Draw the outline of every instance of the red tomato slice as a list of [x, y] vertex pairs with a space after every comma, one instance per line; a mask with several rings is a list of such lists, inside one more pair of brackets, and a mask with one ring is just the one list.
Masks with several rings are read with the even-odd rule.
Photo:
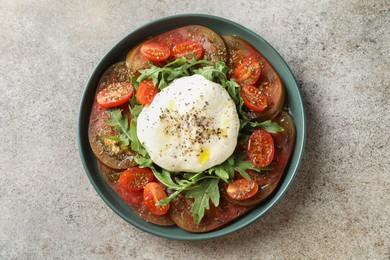
[[153, 81], [152, 79], [146, 79], [140, 83], [139, 87], [136, 93], [136, 97], [139, 103], [144, 105], [149, 104], [153, 101], [154, 97], [158, 92], [158, 90], [157, 86], [154, 86]]
[[236, 200], [245, 200], [252, 197], [257, 193], [258, 189], [258, 185], [255, 181], [251, 180], [243, 179], [239, 179], [229, 184], [226, 190], [227, 194], [232, 198]]
[[99, 92], [98, 92], [96, 97], [97, 101], [97, 102], [101, 107], [108, 108], [117, 107], [124, 104], [129, 100], [133, 93], [133, 86], [128, 82], [115, 82], [110, 84], [105, 88]]
[[153, 181], [154, 177], [153, 172], [148, 168], [143, 168], [136, 167], [125, 170], [120, 176], [119, 179], [119, 183], [122, 188], [127, 191], [138, 191], [144, 189], [147, 183]]
[[233, 72], [233, 78], [235, 78], [238, 84], [242, 86], [249, 85], [254, 85], [257, 81], [259, 78], [261, 72], [260, 63], [255, 60], [249, 58], [249, 59], [245, 61], [236, 67]]
[[161, 44], [155, 43], [148, 43], [142, 45], [140, 50], [143, 55], [148, 59], [152, 61], [163, 61], [167, 59], [170, 56], [171, 52], [169, 48]]
[[251, 85], [247, 85], [243, 87], [242, 86], [240, 93], [246, 107], [253, 111], [258, 112], [264, 111], [266, 109], [267, 105], [267, 99], [265, 95], [266, 94], [261, 93], [259, 89]]
[[145, 206], [149, 212], [155, 215], [163, 215], [167, 213], [170, 207], [170, 203], [165, 206], [156, 206], [156, 203], [159, 201], [167, 198], [167, 195], [159, 183], [155, 182], [151, 182], [146, 185], [144, 189], [143, 198]]
[[275, 148], [273, 139], [270, 133], [262, 129], [259, 129], [252, 133], [249, 139], [248, 144], [248, 156], [254, 165], [261, 168], [268, 166], [272, 162], [274, 155]]
[[187, 59], [191, 59], [195, 57], [196, 61], [197, 60], [201, 59], [202, 56], [204, 51], [202, 46], [196, 42], [188, 41], [189, 42], [185, 42], [175, 45], [172, 50], [172, 54], [175, 59], [177, 59], [181, 57], [185, 57]]

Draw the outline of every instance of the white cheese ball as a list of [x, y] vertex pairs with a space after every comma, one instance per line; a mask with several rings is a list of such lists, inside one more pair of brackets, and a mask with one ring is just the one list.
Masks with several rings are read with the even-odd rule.
[[137, 121], [137, 133], [140, 141], [147, 151], [154, 163], [172, 172], [200, 172], [224, 162], [234, 152], [237, 142], [239, 127], [239, 120], [235, 105], [228, 93], [221, 85], [210, 81], [199, 74], [177, 79], [156, 95], [150, 105], [144, 107]]

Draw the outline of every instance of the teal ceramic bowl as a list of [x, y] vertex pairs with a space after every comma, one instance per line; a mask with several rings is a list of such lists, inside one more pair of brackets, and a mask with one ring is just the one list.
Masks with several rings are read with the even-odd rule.
[[[305, 116], [303, 104], [299, 88], [295, 78], [288, 66], [276, 50], [257, 34], [239, 24], [223, 18], [208, 15], [190, 14], [166, 17], [149, 23], [135, 30], [117, 43], [102, 59], [95, 68], [86, 85], [82, 96], [78, 120], [78, 142], [81, 159], [88, 177], [99, 195], [109, 207], [127, 222], [144, 231], [165, 238], [181, 240], [202, 240], [216, 238], [233, 233], [251, 224], [259, 219], [278, 203], [290, 185], [298, 170], [304, 149], [305, 139]], [[192, 24], [206, 26], [221, 34], [236, 35], [246, 40], [259, 50], [277, 71], [283, 82], [286, 90], [286, 102], [295, 121], [297, 133], [295, 149], [288, 167], [278, 189], [271, 198], [248, 213], [219, 230], [207, 233], [190, 233], [175, 226], [169, 227], [164, 227], [145, 222], [126, 205], [110, 188], [99, 174], [95, 157], [89, 145], [88, 136], [88, 123], [95, 92], [99, 80], [105, 69], [116, 62], [125, 60], [127, 52], [138, 43], [151, 36], [179, 27]]]

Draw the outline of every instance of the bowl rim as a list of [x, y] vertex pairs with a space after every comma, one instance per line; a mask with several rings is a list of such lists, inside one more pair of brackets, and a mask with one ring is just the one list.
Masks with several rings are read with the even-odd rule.
[[[218, 238], [236, 232], [258, 220], [279, 202], [282, 197], [288, 189], [297, 173], [302, 160], [306, 139], [306, 115], [298, 83], [290, 68], [278, 52], [266, 41], [262, 37], [251, 30], [235, 22], [222, 17], [205, 14], [178, 14], [157, 19], [147, 23], [133, 30], [120, 40], [104, 55], [93, 69], [89, 78], [83, 89], [82, 95], [79, 108], [77, 133], [78, 135], [78, 149], [80, 154], [80, 158], [87, 176], [95, 190], [106, 204], [120, 217], [130, 224], [143, 231], [164, 238], [179, 240], [204, 240]], [[95, 94], [96, 87], [90, 87], [96, 77], [101, 76], [106, 67], [104, 65], [111, 56], [117, 55], [117, 61], [121, 58], [114, 52], [132, 38], [146, 38], [140, 36], [142, 32], [153, 27], [157, 31], [165, 31], [187, 25], [194, 24], [202, 24], [204, 20], [212, 22], [221, 23], [227, 26], [232, 26], [239, 30], [244, 32], [255, 40], [265, 46], [271, 54], [277, 60], [293, 82], [295, 94], [294, 101], [298, 105], [300, 133], [297, 128], [297, 134], [294, 151], [289, 163], [286, 168], [284, 175], [283, 185], [280, 185], [263, 206], [263, 210], [256, 214], [254, 214], [257, 207], [253, 209], [247, 214], [238, 219], [238, 224], [234, 226], [230, 223], [220, 229], [206, 233], [197, 233], [185, 232], [180, 236], [173, 234], [167, 230], [173, 230], [172, 227], [162, 227], [164, 231], [160, 231], [153, 227], [139, 223], [133, 220], [121, 212], [111, 201], [112, 197], [107, 197], [99, 186], [95, 179], [96, 173], [91, 173], [89, 160], [97, 160], [87, 156], [87, 149], [91, 153], [87, 136], [85, 136], [86, 124], [86, 114], [88, 119], [91, 111], [92, 105], [87, 99], [91, 99], [91, 93]], [[138, 40], [134, 39], [134, 44], [139, 43], [141, 39]], [[111, 188], [103, 183], [104, 189]], [[188, 19], [199, 21], [197, 22], [188, 22]], [[267, 57], [272, 66], [280, 73]], [[288, 92], [284, 81], [287, 96]], [[252, 44], [251, 40], [245, 39]], [[175, 230], [179, 227], [174, 227]]]

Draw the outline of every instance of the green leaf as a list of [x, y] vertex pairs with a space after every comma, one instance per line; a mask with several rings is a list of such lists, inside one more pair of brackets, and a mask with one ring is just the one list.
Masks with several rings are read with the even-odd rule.
[[149, 68], [141, 70], [138, 71], [142, 74], [137, 78], [137, 82], [139, 82], [139, 83], [146, 79], [150, 78], [153, 79], [154, 84], [156, 85], [158, 81], [159, 76], [161, 72], [161, 68], [156, 66], [151, 63], [149, 63]]
[[204, 215], [204, 212], [210, 208], [210, 199], [216, 207], [219, 205], [220, 196], [218, 183], [220, 179], [206, 179], [200, 184], [194, 187], [187, 192], [186, 195], [187, 198], [194, 198], [194, 203], [192, 207], [191, 211], [195, 224], [199, 224], [202, 219]]
[[135, 162], [140, 166], [138, 167], [144, 168], [151, 167], [153, 164], [153, 162], [150, 157], [144, 157], [138, 156], [134, 158]]
[[248, 170], [253, 170], [258, 172], [262, 171], [260, 169], [254, 166], [253, 166], [252, 162], [248, 161], [239, 161], [235, 163], [233, 167], [234, 171], [236, 171], [240, 173], [242, 177], [248, 180], [251, 180], [251, 178], [247, 172], [245, 171]]
[[130, 107], [130, 112], [133, 120], [138, 118], [139, 114], [141, 113], [144, 106], [142, 105], [134, 105], [131, 109]]
[[270, 121], [272, 120], [266, 120], [268, 121], [260, 122], [249, 122], [249, 125], [254, 128], [261, 128], [269, 132], [270, 133], [275, 133], [282, 132], [284, 131], [283, 127], [282, 127], [278, 124], [275, 122]]
[[[122, 145], [126, 146], [130, 145], [131, 149], [144, 157], [147, 156], [147, 152], [145, 148], [141, 144], [138, 138], [137, 133], [136, 120], [134, 119], [130, 121], [130, 128], [128, 125], [128, 120], [127, 116], [122, 116], [121, 110], [117, 109], [109, 110], [107, 112], [110, 120], [107, 120], [106, 123], [107, 124], [114, 127], [120, 134], [119, 139]], [[135, 115], [139, 113], [140, 107], [138, 106], [130, 111]]]
[[110, 121], [106, 121], [105, 123], [111, 126], [115, 127], [116, 130], [121, 134], [120, 138], [122, 142], [128, 143], [131, 139], [129, 131], [128, 123], [128, 119], [126, 116], [122, 116], [121, 110], [119, 109], [113, 109], [111, 110], [107, 110], [106, 114], [107, 113], [110, 119]]
[[137, 129], [135, 120], [131, 120], [130, 125], [130, 131], [131, 149], [136, 152], [143, 156], [145, 156], [147, 155], [147, 151], [145, 149], [141, 144], [138, 138], [137, 133]]
[[220, 165], [215, 166], [208, 170], [211, 175], [213, 173], [224, 181], [227, 182], [230, 177], [228, 172], [225, 169], [222, 164]]
[[225, 82], [225, 87], [227, 90], [230, 96], [233, 100], [236, 105], [236, 106], [240, 105], [240, 86], [235, 82], [236, 81], [232, 79], [230, 80]]
[[171, 176], [170, 172], [164, 169], [161, 170], [161, 172], [156, 169], [153, 167], [151, 167], [155, 177], [164, 185], [168, 188], [174, 190], [176, 190], [178, 186], [172, 179]]

